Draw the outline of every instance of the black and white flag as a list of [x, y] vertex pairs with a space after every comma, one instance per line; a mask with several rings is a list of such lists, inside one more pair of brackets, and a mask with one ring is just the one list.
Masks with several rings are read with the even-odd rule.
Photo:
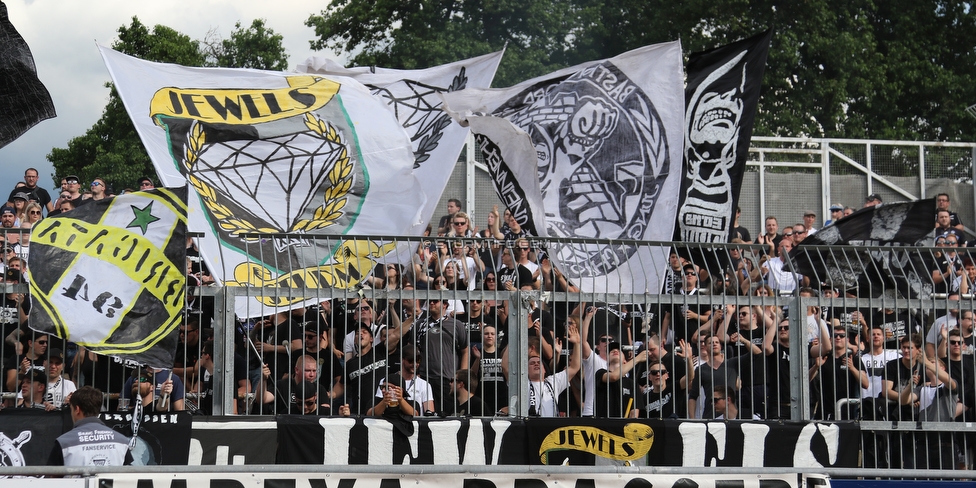
[[15, 140], [32, 127], [42, 121], [56, 116], [54, 104], [48, 90], [38, 78], [32, 54], [26, 42], [9, 20], [6, 5], [0, 2], [0, 111], [4, 115], [0, 124], [0, 148]]
[[590, 62], [533, 79], [510, 88], [493, 90], [467, 90], [443, 94], [449, 113], [471, 129], [491, 169], [497, 193], [522, 226], [538, 236], [618, 240], [613, 247], [577, 242], [554, 245], [546, 250], [568, 279], [585, 291], [631, 293], [658, 290], [667, 262], [667, 249], [627, 241], [669, 241], [673, 233], [680, 176], [682, 138], [683, 90], [680, 43], [672, 42], [640, 48], [609, 59]]
[[876, 297], [887, 291], [896, 291], [906, 298], [929, 298], [933, 289], [929, 270], [915, 246], [919, 245], [933, 230], [932, 216], [935, 212], [935, 199], [888, 204], [881, 206], [863, 208], [806, 238], [789, 255], [797, 272], [838, 289], [857, 289], [860, 297]]
[[768, 30], [760, 34], [716, 49], [691, 54], [687, 66], [688, 84], [686, 88], [685, 137], [685, 172], [681, 186], [678, 216], [678, 240], [689, 242], [728, 242], [734, 220], [734, 213], [745, 168], [772, 30]]

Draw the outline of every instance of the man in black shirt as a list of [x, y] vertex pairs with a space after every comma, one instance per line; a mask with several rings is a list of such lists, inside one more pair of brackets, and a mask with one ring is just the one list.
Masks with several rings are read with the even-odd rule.
[[346, 373], [343, 381], [345, 396], [345, 401], [353, 415], [365, 415], [368, 410], [374, 406], [374, 396], [381, 379], [387, 378], [387, 354], [385, 350], [373, 348], [373, 337], [369, 326], [365, 325], [359, 329], [357, 354], [345, 363]]
[[[462, 369], [457, 371], [453, 381], [453, 389], [455, 396], [455, 403], [453, 412], [455, 416], [478, 417], [485, 416], [487, 409], [482, 399], [470, 392], [468, 386], [470, 383], [472, 391], [477, 388], [477, 380], [470, 370], [466, 369]], [[495, 412], [487, 412], [491, 415]]]
[[34, 168], [28, 168], [25, 172], [24, 176], [25, 186], [12, 189], [7, 201], [13, 203], [13, 198], [16, 193], [23, 192], [27, 194], [29, 200], [35, 201], [50, 213], [54, 208], [51, 197], [47, 190], [37, 186], [38, 180], [38, 171]]
[[844, 411], [839, 410], [837, 404], [841, 399], [859, 399], [861, 395], [861, 389], [869, 386], [868, 374], [864, 370], [863, 362], [855, 356], [849, 347], [849, 330], [843, 327], [833, 328], [832, 347], [825, 361], [819, 370], [819, 381], [821, 396], [812, 400], [818, 401], [818, 407], [816, 411], [816, 418], [832, 420], [847, 420], [856, 418], [856, 415], [851, 415], [850, 410]]

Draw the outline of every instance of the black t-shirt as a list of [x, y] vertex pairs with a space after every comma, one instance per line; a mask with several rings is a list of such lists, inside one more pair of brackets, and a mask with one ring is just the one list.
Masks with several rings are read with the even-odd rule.
[[818, 414], [823, 418], [829, 418], [836, 421], [841, 418], [836, 411], [836, 406], [838, 401], [845, 398], [861, 398], [861, 387], [860, 383], [849, 370], [846, 359], [850, 356], [855, 369], [863, 372], [864, 368], [863, 360], [856, 356], [851, 356], [849, 352], [838, 358], [831, 353], [827, 360], [821, 367], [818, 373], [820, 388], [820, 397], [813, 400], [819, 400]]
[[[291, 340], [304, 338], [304, 331], [297, 321], [293, 321], [289, 319], [276, 326], [266, 326], [260, 333], [261, 341], [272, 345], [279, 346], [284, 345], [290, 347]], [[263, 360], [272, 370], [272, 377], [277, 380], [291, 373], [294, 367], [290, 354], [285, 352], [266, 352], [261, 355]]]
[[12, 190], [9, 195], [7, 201], [12, 203], [14, 195], [22, 192], [27, 194], [29, 200], [33, 200], [40, 204], [43, 210], [46, 210], [47, 204], [52, 201], [50, 194], [44, 188], [36, 187], [32, 189], [28, 189], [27, 187], [20, 187]]
[[[616, 381], [610, 381], [608, 369], [602, 368], [596, 371], [594, 411], [597, 418], [627, 418], [629, 413], [628, 408], [632, 409], [636, 407], [634, 403], [634, 392], [636, 387], [635, 378], [629, 375], [623, 376]], [[600, 380], [607, 375], [606, 382]]]
[[775, 341], [773, 345], [773, 353], [765, 357], [766, 371], [766, 406], [767, 410], [765, 418], [791, 418], [790, 405], [791, 401], [790, 382], [790, 348]]
[[696, 291], [685, 295], [688, 297], [685, 303], [676, 303], [670, 307], [670, 326], [673, 333], [673, 344], [679, 344], [682, 339], [691, 342], [691, 338], [694, 333], [704, 322], [697, 319], [688, 320], [685, 316], [686, 311], [694, 312], [700, 316], [708, 312], [711, 308], [709, 304], [705, 303], [699, 304], [699, 295]]
[[681, 412], [676, 407], [677, 400], [681, 395], [676, 394], [672, 386], [667, 382], [664, 389], [659, 392], [654, 392], [652, 388], [648, 388], [645, 393], [638, 395], [637, 407], [639, 411], [639, 418], [656, 418], [660, 419], [672, 417], [677, 412]]
[[[342, 363], [332, 352], [331, 347], [314, 352], [310, 352], [305, 349], [302, 354], [310, 356], [316, 360], [318, 381], [324, 388], [322, 392], [326, 392], [331, 391], [338, 376], [340, 381], [344, 373]], [[324, 396], [322, 399], [328, 400]], [[324, 401], [321, 403], [328, 403]]]
[[387, 356], [385, 350], [373, 348], [364, 356], [357, 356], [346, 362], [346, 373], [344, 380], [345, 402], [350, 406], [350, 410], [353, 415], [365, 415], [367, 411], [375, 405], [375, 394], [381, 380], [387, 377]]
[[507, 382], [502, 365], [502, 354], [501, 349], [496, 348], [495, 352], [490, 353], [483, 351], [479, 366], [480, 368], [480, 374], [479, 383], [475, 394], [483, 400], [488, 411], [492, 413], [496, 412], [501, 409], [508, 406], [508, 399], [509, 393]]
[[976, 358], [970, 355], [963, 355], [959, 361], [954, 361], [948, 358], [946, 362], [948, 372], [951, 378], [955, 380], [957, 384], [955, 391], [958, 395], [960, 400], [964, 405], [968, 406], [970, 410], [966, 412], [966, 420], [970, 421], [974, 418], [976, 418], [976, 414], [973, 410], [976, 405]]
[[501, 291], [507, 290], [507, 284], [511, 282], [514, 288], [518, 289], [522, 286], [527, 286], [533, 284], [532, 274], [527, 268], [521, 265], [516, 265], [515, 269], [504, 267], [497, 272], [497, 289]]
[[731, 236], [732, 239], [738, 238], [747, 243], [752, 240], [749, 231], [745, 227], [741, 226], [737, 226], [732, 229]]
[[455, 401], [454, 412], [456, 416], [471, 417], [478, 417], [485, 416], [485, 412], [489, 410], [482, 399], [477, 396], [471, 396], [465, 403], [457, 403], [457, 398]]
[[456, 314], [454, 318], [464, 326], [468, 334], [470, 344], [482, 343], [482, 326], [486, 324], [495, 326], [497, 332], [497, 321], [495, 315], [487, 316], [483, 313], [476, 317], [470, 317], [470, 313]]
[[[913, 384], [913, 375], [918, 375], [924, 382], [925, 374], [920, 362], [909, 368], [905, 366], [902, 359], [897, 359], [888, 362], [885, 366], [885, 381], [891, 381], [895, 392], [900, 393], [904, 388]], [[888, 413], [892, 414], [897, 411], [897, 415], [891, 415], [888, 420], [912, 420], [916, 415], [915, 410], [912, 404], [898, 406]]]
[[735, 388], [739, 374], [734, 364], [727, 359], [716, 368], [712, 368], [710, 365], [703, 363], [696, 369], [697, 373], [689, 392], [689, 399], [697, 399], [699, 405], [703, 405], [704, 409], [701, 419], [715, 418], [711, 399], [715, 387], [719, 386], [727, 388], [730, 387]]

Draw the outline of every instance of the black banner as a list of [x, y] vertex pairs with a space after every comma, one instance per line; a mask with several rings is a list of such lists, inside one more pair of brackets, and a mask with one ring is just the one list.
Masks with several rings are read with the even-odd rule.
[[[409, 437], [387, 420], [371, 418], [297, 416], [216, 418], [195, 418], [185, 412], [144, 415], [133, 456], [137, 465], [293, 464], [378, 465], [402, 464], [473, 465], [604, 465], [774, 467], [857, 467], [860, 431], [856, 423], [775, 422], [541, 418], [525, 419], [437, 419], [415, 418], [413, 434]], [[0, 465], [15, 466], [45, 465], [57, 437], [73, 427], [68, 412], [6, 409], [0, 417]], [[109, 426], [128, 436], [131, 432], [131, 413], [101, 413], [100, 418]]]
[[525, 464], [525, 423], [519, 420], [497, 419], [461, 419], [439, 420], [414, 419], [415, 427], [413, 436], [407, 437], [391, 423], [383, 419], [298, 416], [278, 416], [278, 443], [277, 464], [381, 464], [446, 464], [450, 465], [471, 464], [497, 465], [508, 464]]
[[608, 465], [778, 467], [856, 467], [859, 447], [859, 429], [855, 423], [785, 423], [775, 422], [650, 420], [535, 418], [526, 420], [512, 419], [415, 419], [414, 435], [407, 437], [386, 420], [303, 416], [278, 416], [278, 464], [427, 464], [450, 465], [472, 464], [497, 465]]
[[676, 240], [688, 242], [728, 242], [733, 228], [734, 213], [745, 168], [772, 29], [752, 37], [712, 50], [691, 54], [686, 69], [687, 74], [685, 128], [685, 168], [679, 195]]
[[[188, 465], [192, 418], [188, 412], [171, 412], [169, 413], [145, 413], [139, 426], [138, 439], [132, 451], [134, 465]], [[105, 424], [117, 431], [131, 438], [132, 432], [132, 412], [119, 412], [117, 413], [102, 413], [99, 417]]]
[[42, 466], [47, 464], [58, 436], [72, 428], [72, 420], [68, 410], [48, 412], [36, 409], [21, 409], [7, 408], [0, 415], [0, 466]]
[[603, 465], [607, 464], [696, 467], [700, 466], [759, 467], [857, 467], [859, 447], [859, 430], [855, 423], [775, 423], [771, 422], [721, 421], [708, 422], [671, 420], [619, 420], [575, 419], [569, 422], [565, 419], [534, 419], [527, 423], [529, 442], [526, 452], [538, 454], [526, 460], [531, 464]]
[[277, 424], [273, 418], [265, 417], [198, 417], [193, 418], [192, 439], [190, 443], [189, 465], [275, 464]]

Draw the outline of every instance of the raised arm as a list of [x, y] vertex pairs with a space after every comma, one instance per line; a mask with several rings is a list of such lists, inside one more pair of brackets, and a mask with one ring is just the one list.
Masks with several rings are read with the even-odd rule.
[[567, 378], [571, 379], [577, 374], [581, 367], [581, 351], [580, 342], [581, 340], [579, 331], [575, 325], [569, 325], [568, 338], [571, 345], [570, 358], [567, 368]]

